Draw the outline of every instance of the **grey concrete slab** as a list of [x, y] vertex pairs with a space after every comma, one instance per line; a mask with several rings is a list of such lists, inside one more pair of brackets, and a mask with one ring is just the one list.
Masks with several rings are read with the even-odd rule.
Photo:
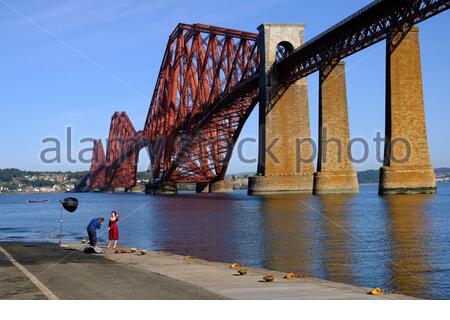
[[0, 299], [17, 299], [36, 300], [47, 299], [29, 280], [26, 276], [22, 273], [7, 259], [5, 255], [0, 252]]
[[[213, 293], [195, 285], [171, 278], [150, 271], [134, 268], [128, 264], [118, 263], [100, 256], [86, 254], [78, 250], [65, 250], [55, 245], [49, 244], [1, 243], [0, 245], [23, 266], [36, 277], [60, 299], [223, 299], [223, 297]], [[3, 280], [0, 288], [0, 298], [5, 299], [37, 299], [42, 298], [37, 289], [8, 261], [2, 260], [0, 266], [0, 278], [10, 282], [5, 286]]]
[[[237, 276], [235, 270], [229, 268], [229, 264], [217, 262], [211, 262], [199, 259], [190, 259], [186, 260], [184, 256], [149, 251], [145, 256], [138, 253], [115, 254], [113, 250], [106, 250], [105, 258], [119, 263], [128, 265], [138, 270], [146, 270], [201, 287], [213, 293], [231, 299], [359, 299], [370, 299], [374, 300], [385, 299], [416, 299], [412, 297], [396, 294], [386, 294], [378, 296], [367, 295], [367, 292], [372, 288], [366, 288], [314, 278], [309, 278], [289, 280], [283, 278], [287, 273], [270, 270], [246, 267], [249, 275], [243, 276]], [[262, 277], [270, 273], [276, 277], [273, 283], [262, 282]], [[78, 250], [83, 250], [83, 245], [74, 244], [70, 245]]]

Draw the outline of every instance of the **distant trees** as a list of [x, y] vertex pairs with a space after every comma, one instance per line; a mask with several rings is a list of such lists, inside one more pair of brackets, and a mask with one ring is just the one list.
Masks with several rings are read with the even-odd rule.
[[39, 179], [37, 180], [31, 181], [27, 184], [33, 185], [31, 186], [39, 188], [42, 187], [52, 187], [55, 183], [55, 182]]
[[24, 172], [18, 169], [10, 168], [12, 169], [0, 169], [0, 182], [10, 182], [14, 180], [15, 179], [21, 178], [25, 175]]
[[65, 181], [68, 181], [76, 185], [77, 185], [89, 171], [70, 172], [72, 171], [64, 172], [60, 171], [54, 172], [25, 171], [13, 168], [6, 169], [0, 169], [0, 187], [4, 187], [11, 191], [19, 190], [20, 185], [25, 186], [31, 186], [34, 188], [51, 187], [56, 184], [60, 184]]

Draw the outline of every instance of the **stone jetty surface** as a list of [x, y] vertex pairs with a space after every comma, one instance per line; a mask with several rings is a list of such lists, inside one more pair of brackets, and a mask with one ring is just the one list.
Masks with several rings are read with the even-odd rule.
[[[247, 271], [246, 275], [238, 275], [237, 269], [231, 269], [227, 263], [205, 261], [194, 257], [176, 255], [165, 252], [147, 251], [144, 256], [139, 252], [118, 254], [110, 248], [104, 255], [91, 255], [83, 252], [84, 244], [72, 244], [64, 248], [51, 244], [21, 243], [0, 243], [0, 299], [181, 299], [359, 299], [415, 299], [401, 294], [385, 294], [377, 296], [368, 295], [369, 288], [355, 286], [313, 278], [304, 278], [289, 280], [285, 279], [286, 273], [243, 266]], [[272, 274], [274, 282], [265, 282], [262, 278]]]

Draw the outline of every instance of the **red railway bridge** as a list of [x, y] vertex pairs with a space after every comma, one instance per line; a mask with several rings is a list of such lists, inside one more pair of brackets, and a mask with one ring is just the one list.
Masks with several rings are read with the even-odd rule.
[[[358, 187], [351, 164], [325, 164], [322, 159], [331, 152], [321, 149], [321, 135], [319, 135], [319, 161], [316, 173], [310, 164], [298, 164], [287, 151], [292, 139], [309, 138], [309, 119], [305, 76], [320, 71], [320, 128], [327, 127], [337, 138], [349, 139], [343, 58], [385, 39], [388, 43], [386, 72], [387, 77], [386, 129], [385, 162], [381, 172], [380, 192], [433, 192], [435, 185], [428, 175], [430, 167], [426, 137], [412, 137], [409, 131], [402, 131], [405, 122], [412, 121], [425, 128], [420, 86], [418, 95], [408, 99], [416, 102], [413, 109], [407, 102], [394, 100], [405, 88], [397, 86], [396, 76], [419, 72], [419, 79], [408, 84], [414, 87], [420, 79], [420, 59], [417, 70], [418, 44], [414, 25], [450, 8], [450, 0], [377, 0], [314, 38], [303, 44], [303, 25], [264, 24], [259, 27], [259, 34], [199, 24], [179, 24], [169, 37], [155, 86], [144, 128], [137, 132], [125, 112], [115, 112], [112, 117], [106, 152], [100, 139], [95, 142], [90, 172], [86, 180], [90, 190], [106, 191], [119, 188], [130, 189], [136, 186], [138, 156], [141, 149], [147, 148], [150, 156], [152, 181], [147, 187], [147, 192], [173, 191], [174, 184], [180, 182], [195, 182], [199, 184], [220, 183], [224, 180], [233, 149], [245, 122], [258, 102], [260, 107], [260, 117], [258, 175], [249, 179], [249, 193], [261, 193], [287, 191], [310, 192], [356, 192]], [[391, 161], [396, 152], [390, 144], [397, 136], [406, 136], [413, 141], [412, 150], [417, 153], [410, 162], [399, 168]], [[265, 151], [271, 147], [273, 137], [279, 141], [280, 163], [271, 163]], [[398, 121], [397, 114], [404, 114], [407, 108], [418, 111]], [[297, 143], [297, 151], [306, 154], [312, 152], [308, 147]], [[409, 66], [403, 66], [401, 61], [410, 61]], [[331, 102], [335, 99], [346, 103]], [[391, 183], [400, 179], [399, 184]]]

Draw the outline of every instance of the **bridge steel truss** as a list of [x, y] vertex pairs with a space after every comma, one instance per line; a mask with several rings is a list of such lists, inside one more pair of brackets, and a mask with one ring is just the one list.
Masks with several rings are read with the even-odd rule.
[[90, 170], [89, 175], [89, 188], [92, 190], [100, 190], [104, 188], [106, 179], [106, 157], [105, 152], [103, 146], [102, 140], [98, 140], [94, 141], [93, 153], [92, 157]]
[[[179, 24], [169, 38], [150, 106], [143, 134], [148, 141], [151, 158], [153, 179], [170, 180], [176, 182], [204, 182], [223, 178], [235, 143], [244, 123], [257, 102], [258, 96], [257, 78], [259, 65], [259, 54], [257, 44], [257, 34], [197, 24], [193, 25]], [[255, 85], [246, 86], [252, 80]]]
[[[234, 145], [246, 120], [258, 101], [259, 68], [260, 60], [257, 42], [257, 34], [199, 24], [179, 24], [169, 38], [143, 130], [137, 133], [125, 113], [115, 113], [112, 119], [109, 138], [121, 140], [120, 145], [116, 142], [108, 142], [106, 157], [100, 140], [95, 143], [90, 173], [89, 186], [90, 190], [122, 187], [131, 187], [135, 185], [138, 154], [140, 149], [148, 147], [152, 165], [152, 176], [155, 181], [190, 182], [208, 182], [224, 178]], [[279, 61], [273, 66], [279, 79], [281, 93], [291, 83], [321, 69], [325, 65], [335, 63], [348, 56], [387, 38], [391, 32], [404, 31], [416, 24], [450, 8], [450, 0], [377, 0], [307, 42]]]
[[235, 144], [243, 126], [258, 100], [258, 84], [259, 56], [256, 33], [252, 33], [198, 24], [179, 24], [170, 36], [156, 83], [144, 129], [137, 133], [125, 113], [114, 113], [111, 124], [106, 157], [100, 142], [95, 142], [90, 174], [89, 189], [101, 189], [128, 188], [136, 185], [136, 168], [139, 150], [148, 147], [152, 166], [152, 176], [154, 180], [168, 180], [176, 182], [205, 182], [223, 179]]
[[98, 140], [94, 142], [93, 154], [90, 172], [89, 190], [112, 190], [116, 188], [130, 188], [136, 185], [137, 163], [139, 151], [144, 146], [141, 132], [137, 132], [131, 122], [126, 112], [115, 112], [111, 119], [109, 135], [107, 142], [107, 151], [105, 156], [102, 141]]

